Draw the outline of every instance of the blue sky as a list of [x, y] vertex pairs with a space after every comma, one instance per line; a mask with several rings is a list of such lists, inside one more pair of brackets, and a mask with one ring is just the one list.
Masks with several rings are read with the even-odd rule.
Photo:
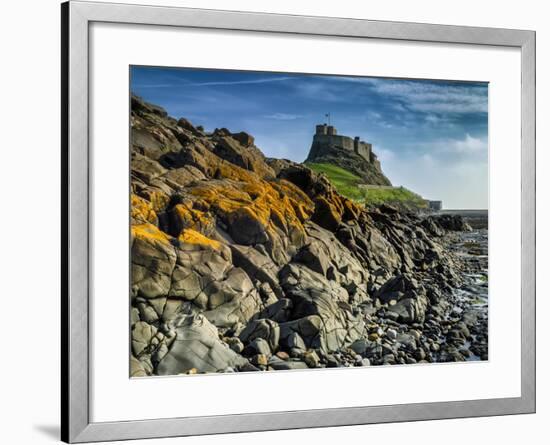
[[332, 123], [341, 135], [358, 136], [372, 144], [381, 161], [383, 171], [395, 185], [403, 185], [430, 199], [442, 199], [445, 208], [488, 208], [488, 87], [486, 83], [337, 76], [147, 67], [131, 67], [131, 91], [149, 101], [164, 107], [172, 117], [184, 117], [210, 131], [217, 127], [225, 127], [234, 132], [245, 131], [255, 136], [257, 146], [269, 157], [285, 158], [301, 162], [307, 157], [315, 125], [324, 122], [326, 113], [330, 113]]

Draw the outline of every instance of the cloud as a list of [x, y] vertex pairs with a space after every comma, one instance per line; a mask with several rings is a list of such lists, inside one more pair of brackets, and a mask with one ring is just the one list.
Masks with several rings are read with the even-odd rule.
[[333, 77], [338, 82], [345, 82], [358, 83], [368, 86], [378, 94], [391, 97], [402, 102], [409, 110], [430, 113], [486, 113], [488, 109], [487, 89], [485, 85], [465, 83], [461, 84], [435, 81], [402, 80], [374, 78]]
[[292, 79], [292, 77], [270, 77], [266, 78], [256, 79], [233, 81], [212, 81], [208, 82], [188, 83], [187, 86], [219, 86], [232, 85], [255, 84], [259, 84], [284, 81]]
[[368, 111], [366, 115], [366, 119], [370, 122], [372, 122], [379, 126], [383, 128], [389, 129], [394, 127], [393, 123], [387, 121], [380, 113], [373, 111]]
[[486, 88], [475, 87], [464, 85], [455, 85], [401, 81], [385, 82], [375, 82], [374, 85], [377, 92], [393, 96], [401, 100], [412, 110], [424, 112], [455, 113], [485, 113], [488, 109], [488, 104], [486, 92]]
[[303, 115], [277, 112], [272, 114], [263, 116], [263, 117], [268, 119], [283, 120], [293, 120], [298, 119], [303, 117]]
[[456, 140], [449, 142], [447, 150], [451, 152], [469, 154], [482, 152], [486, 152], [488, 148], [488, 144], [486, 139], [484, 139], [473, 137], [469, 134], [466, 134], [464, 140]]
[[394, 151], [378, 146], [373, 149], [381, 163], [389, 162], [394, 160], [396, 157], [396, 155]]
[[444, 163], [448, 163], [452, 160], [460, 159], [473, 160], [480, 160], [487, 157], [488, 153], [488, 141], [486, 137], [477, 137], [471, 136], [468, 132], [461, 138], [449, 138], [433, 140], [428, 142], [422, 142], [420, 141], [409, 144], [410, 152], [410, 156], [421, 156], [428, 153], [432, 158]]
[[179, 80], [169, 83], [165, 82], [161, 83], [143, 84], [135, 84], [133, 88], [164, 88], [187, 87], [217, 86], [245, 85], [248, 84], [261, 84], [273, 82], [277, 82], [289, 80], [294, 78], [286, 76], [287, 77], [269, 77], [257, 79], [243, 80], [212, 81], [200, 82], [191, 82], [183, 80]]

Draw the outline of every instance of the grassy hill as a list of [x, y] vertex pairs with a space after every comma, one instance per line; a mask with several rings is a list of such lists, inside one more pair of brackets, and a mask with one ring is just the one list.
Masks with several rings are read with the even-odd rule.
[[360, 177], [354, 174], [349, 171], [335, 165], [326, 163], [306, 163], [307, 166], [316, 172], [325, 174], [340, 194], [357, 202], [370, 206], [376, 206], [384, 203], [397, 205], [409, 208], [426, 208], [427, 204], [423, 198], [417, 194], [403, 187], [394, 187], [390, 188], [371, 186], [364, 186]]

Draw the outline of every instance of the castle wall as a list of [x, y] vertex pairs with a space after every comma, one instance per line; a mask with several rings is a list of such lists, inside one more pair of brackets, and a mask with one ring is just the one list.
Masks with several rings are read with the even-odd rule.
[[315, 142], [321, 145], [332, 145], [340, 147], [350, 151], [354, 151], [353, 139], [346, 136], [338, 135], [333, 135], [315, 134], [314, 138], [314, 142]]
[[341, 148], [355, 153], [359, 155], [374, 166], [377, 170], [381, 171], [380, 162], [375, 154], [372, 150], [372, 144], [360, 140], [360, 137], [353, 138], [346, 136], [338, 135], [335, 127], [326, 124], [316, 125], [316, 132], [313, 138], [313, 142], [310, 151], [309, 158], [314, 158], [318, 155], [321, 154], [331, 146]]
[[355, 152], [370, 162], [371, 145], [363, 142], [359, 142], [356, 147]]

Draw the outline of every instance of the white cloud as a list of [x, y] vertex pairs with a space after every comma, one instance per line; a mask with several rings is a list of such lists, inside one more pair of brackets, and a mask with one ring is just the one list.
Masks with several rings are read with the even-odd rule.
[[389, 162], [395, 159], [396, 155], [392, 150], [387, 149], [380, 147], [374, 147], [373, 150], [382, 164], [383, 166], [385, 162]]
[[335, 81], [358, 83], [371, 86], [373, 90], [380, 94], [390, 96], [403, 102], [409, 110], [433, 113], [445, 113], [449, 112], [456, 113], [488, 112], [487, 88], [465, 83], [461, 85], [423, 81], [403, 80], [376, 78], [366, 78], [334, 77]]
[[[394, 185], [402, 185], [420, 194], [427, 199], [441, 199], [445, 208], [479, 209], [488, 208], [488, 188], [487, 139], [482, 137], [475, 137], [467, 133], [462, 138], [448, 139], [443, 139], [422, 144], [410, 144], [405, 150], [387, 149], [374, 149], [382, 161], [382, 169]], [[392, 153], [386, 157], [386, 152]]]
[[292, 77], [274, 77], [268, 78], [247, 80], [233, 81], [216, 81], [206, 82], [192, 83], [188, 83], [187, 86], [208, 86], [231, 85], [254, 84], [258, 84], [274, 82], [284, 81], [292, 79]]
[[274, 77], [248, 80], [226, 81], [191, 82], [177, 79], [174, 82], [150, 84], [137, 84], [132, 87], [136, 88], [173, 88], [185, 86], [185, 87], [220, 86], [240, 85], [249, 84], [259, 84], [284, 81], [292, 79], [294, 78], [287, 76], [285, 77]]
[[294, 120], [303, 117], [303, 115], [302, 115], [287, 113], [276, 112], [276, 113], [268, 115], [266, 115], [263, 117], [269, 119], [282, 120]]
[[425, 143], [420, 143], [411, 145], [417, 155], [421, 153], [429, 154], [433, 158], [440, 159], [445, 162], [449, 162], [449, 156], [453, 154], [455, 158], [457, 157], [465, 159], [474, 159], [478, 160], [482, 157], [487, 155], [488, 151], [488, 143], [487, 138], [478, 137], [474, 137], [467, 133], [460, 139], [441, 139]]
[[473, 137], [469, 134], [466, 134], [464, 140], [455, 140], [451, 142], [448, 146], [448, 150], [452, 152], [459, 153], [473, 153], [487, 151], [488, 147], [486, 139], [477, 138]]

